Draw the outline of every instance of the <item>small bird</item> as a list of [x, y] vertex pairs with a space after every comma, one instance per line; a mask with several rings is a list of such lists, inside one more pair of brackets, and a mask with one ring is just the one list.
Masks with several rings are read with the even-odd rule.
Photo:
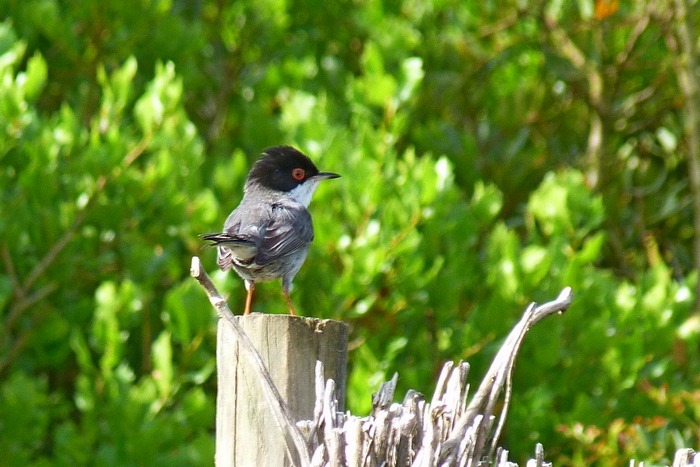
[[252, 298], [256, 283], [282, 278], [282, 291], [286, 299], [291, 316], [296, 314], [290, 295], [292, 281], [304, 262], [314, 234], [311, 216], [307, 208], [320, 181], [341, 177], [336, 173], [320, 172], [311, 160], [301, 152], [291, 146], [276, 146], [264, 150], [261, 158], [256, 161], [248, 174], [241, 203], [226, 219], [222, 233], [202, 235], [203, 239], [211, 241], [213, 246], [217, 246], [217, 263], [225, 271], [233, 268], [244, 281], [247, 292], [244, 314], [250, 314]]

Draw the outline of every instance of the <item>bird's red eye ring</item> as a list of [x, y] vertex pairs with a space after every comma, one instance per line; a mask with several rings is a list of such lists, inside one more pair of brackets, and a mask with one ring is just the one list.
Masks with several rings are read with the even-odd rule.
[[295, 180], [300, 181], [304, 179], [306, 174], [305, 173], [304, 169], [300, 168], [294, 168], [292, 172], [292, 176]]

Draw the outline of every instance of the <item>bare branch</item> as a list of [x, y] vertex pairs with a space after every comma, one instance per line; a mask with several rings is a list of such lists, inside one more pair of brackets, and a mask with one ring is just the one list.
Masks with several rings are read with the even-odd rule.
[[[94, 189], [90, 195], [86, 204], [81, 211], [78, 212], [72, 224], [56, 243], [53, 244], [51, 248], [25, 279], [24, 283], [22, 286], [25, 291], [29, 290], [33, 284], [46, 270], [55, 260], [73, 238], [78, 230], [85, 220], [90, 209], [99, 195], [103, 190], [110, 178], [120, 172], [119, 170], [114, 170], [109, 177], [103, 174], [97, 178]], [[122, 164], [124, 168], [128, 168], [144, 153], [150, 142], [150, 137], [145, 137], [125, 155]]]
[[47, 268], [54, 262], [57, 257], [74, 237], [78, 229], [82, 224], [86, 217], [87, 211], [84, 209], [78, 213], [71, 226], [50, 249], [42, 259], [32, 270], [26, 278], [23, 286], [24, 290], [29, 290], [37, 279], [43, 275]]
[[478, 31], [478, 39], [484, 39], [495, 34], [497, 34], [512, 27], [517, 24], [521, 16], [521, 11], [516, 11], [509, 14], [495, 22], [487, 25]]
[[[693, 204], [694, 244], [693, 262], [696, 269], [700, 268], [700, 82], [697, 59], [698, 52], [697, 41], [697, 34], [691, 13], [692, 5], [686, 0], [675, 0], [676, 32], [682, 53], [679, 57], [677, 75], [679, 86], [684, 96], [684, 108], [685, 112], [684, 125], [684, 131], [686, 139], [690, 186]], [[700, 313], [700, 280], [696, 286], [696, 296], [695, 311]]]
[[22, 299], [25, 295], [25, 291], [20, 283], [19, 279], [14, 268], [14, 263], [12, 259], [11, 254], [8, 247], [6, 243], [3, 243], [1, 250], [3, 262], [12, 286], [15, 297]]
[[151, 141], [150, 137], [144, 137], [136, 144], [125, 156], [123, 161], [123, 165], [126, 169], [130, 166], [144, 153]]
[[589, 186], [594, 187], [599, 186], [602, 173], [602, 150], [604, 142], [604, 131], [602, 117], [604, 112], [603, 105], [603, 95], [604, 81], [601, 71], [595, 63], [589, 60], [584, 53], [574, 42], [562, 27], [561, 28], [553, 18], [545, 18], [545, 24], [550, 36], [550, 43], [565, 58], [586, 78], [587, 84], [586, 100], [591, 109], [589, 117], [589, 132], [586, 152], [587, 166], [586, 178]]
[[[79, 229], [83, 224], [92, 206], [110, 179], [120, 173], [121, 169], [131, 166], [145, 151], [150, 141], [150, 137], [145, 137], [126, 154], [122, 162], [122, 166], [114, 169], [109, 176], [104, 174], [99, 176], [85, 206], [77, 213], [71, 225], [51, 247], [42, 258], [22, 281], [16, 273], [9, 249], [5, 243], [0, 250], [3, 262], [11, 282], [16, 300], [6, 320], [4, 328], [3, 339], [8, 339], [13, 325], [25, 311], [57, 289], [57, 284], [51, 283], [31, 295], [27, 296], [38, 279], [44, 275], [46, 271], [74, 238]], [[12, 350], [0, 364], [0, 372], [7, 367], [25, 344], [27, 340], [26, 333], [13, 344]]]
[[228, 306], [225, 300], [218, 291], [208, 275], [201, 265], [201, 261], [196, 255], [192, 259], [190, 272], [192, 277], [196, 279], [205, 290], [210, 302], [214, 307], [219, 317], [233, 322], [235, 319], [234, 315]]
[[[316, 367], [316, 401], [313, 420], [299, 422], [311, 435], [309, 441], [316, 465], [331, 465], [345, 454], [347, 460], [362, 460], [348, 465], [410, 465], [414, 467], [434, 467], [446, 465], [471, 466], [492, 463], [500, 467], [513, 466], [507, 459], [507, 451], [495, 448], [505, 422], [511, 397], [511, 379], [515, 361], [525, 335], [531, 327], [547, 316], [565, 311], [571, 304], [573, 297], [571, 289], [567, 287], [552, 301], [538, 306], [531, 304], [504, 342], [478, 389], [467, 406], [466, 398], [469, 386], [466, 381], [470, 366], [465, 362], [445, 364], [437, 382], [432, 400], [428, 401], [416, 391], [409, 391], [402, 404], [392, 403], [397, 376], [382, 385], [373, 398], [373, 409], [370, 415], [362, 418], [340, 413], [333, 417], [335, 404], [327, 385], [324, 392], [322, 365]], [[498, 426], [493, 431], [494, 411], [504, 387], [506, 392]], [[534, 465], [545, 467], [543, 447], [538, 445], [535, 451]], [[339, 451], [337, 432], [346, 434], [345, 452]], [[492, 444], [488, 453], [483, 449], [490, 438]]]
[[647, 6], [649, 5], [645, 5], [644, 11], [636, 23], [625, 45], [625, 49], [618, 54], [615, 61], [618, 67], [622, 68], [626, 66], [637, 45], [640, 38], [648, 28], [651, 18]]
[[29, 296], [26, 296], [22, 298], [13, 305], [5, 321], [4, 338], [7, 338], [14, 324], [24, 311], [50, 294], [54, 292], [58, 288], [57, 284], [52, 282], [38, 291]]
[[5, 371], [14, 360], [15, 358], [28, 342], [30, 336], [33, 331], [30, 330], [19, 335], [12, 343], [11, 347], [2, 360], [0, 360], [0, 375], [4, 375]]

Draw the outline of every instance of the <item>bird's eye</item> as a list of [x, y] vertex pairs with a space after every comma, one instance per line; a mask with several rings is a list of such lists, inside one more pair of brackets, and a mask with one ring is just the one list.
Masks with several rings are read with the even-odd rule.
[[305, 177], [305, 173], [304, 169], [300, 168], [294, 168], [292, 172], [292, 176], [295, 180], [300, 181], [304, 179]]

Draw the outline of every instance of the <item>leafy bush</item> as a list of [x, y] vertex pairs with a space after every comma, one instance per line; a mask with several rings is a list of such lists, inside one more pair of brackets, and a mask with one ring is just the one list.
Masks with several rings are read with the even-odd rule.
[[[302, 314], [342, 319], [352, 324], [348, 408], [365, 414], [377, 384], [397, 370], [401, 389], [429, 390], [444, 360], [468, 359], [476, 383], [505, 335], [530, 300], [550, 300], [564, 285], [573, 287], [576, 301], [564, 317], [540, 324], [528, 337], [517, 366], [513, 403], [503, 443], [516, 455], [525, 456], [539, 440], [557, 465], [621, 464], [632, 458], [664, 462], [675, 447], [698, 445], [698, 320], [693, 313], [697, 276], [690, 254], [690, 205], [676, 85], [667, 81], [675, 58], [666, 47], [673, 20], [641, 5], [622, 5], [617, 15], [601, 18], [594, 2], [538, 4], [525, 11], [517, 4], [446, 2], [342, 3], [256, 2], [58, 2], [54, 0], [7, 1], [1, 4], [0, 43], [0, 257], [3, 267], [0, 277], [0, 450], [7, 465], [211, 465], [215, 396], [215, 318], [205, 297], [188, 276], [189, 257], [201, 254], [211, 272], [215, 269], [214, 253], [203, 248], [197, 235], [216, 230], [239, 200], [247, 169], [263, 147], [284, 143], [299, 146], [324, 168], [344, 177], [319, 189], [311, 206], [317, 233], [308, 260], [295, 280], [294, 300]], [[604, 93], [591, 103], [589, 79], [561, 47], [562, 30], [600, 73]], [[286, 311], [276, 283], [261, 284], [254, 308], [274, 313]], [[244, 300], [242, 282], [232, 274], [213, 274], [234, 308]], [[597, 117], [603, 119], [599, 160], [592, 157], [589, 129]]]

